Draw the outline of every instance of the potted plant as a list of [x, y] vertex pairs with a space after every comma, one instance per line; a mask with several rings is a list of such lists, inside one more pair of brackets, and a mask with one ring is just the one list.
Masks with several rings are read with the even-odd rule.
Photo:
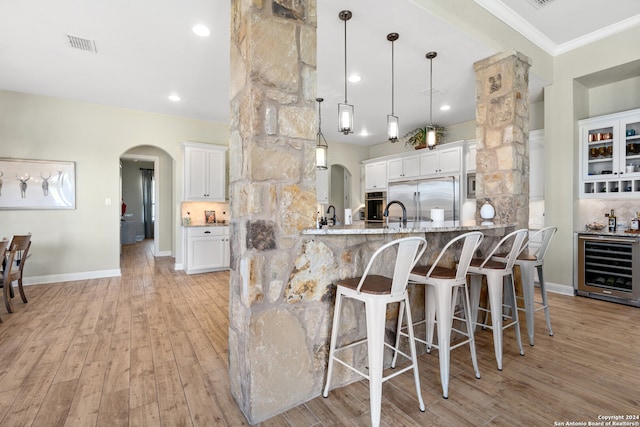
[[[408, 133], [405, 137], [406, 138], [405, 145], [414, 147], [417, 151], [417, 149], [427, 148], [426, 139], [427, 132], [426, 127], [423, 128], [418, 128]], [[436, 144], [441, 144], [443, 140], [445, 129], [442, 127], [435, 127], [436, 131]]]

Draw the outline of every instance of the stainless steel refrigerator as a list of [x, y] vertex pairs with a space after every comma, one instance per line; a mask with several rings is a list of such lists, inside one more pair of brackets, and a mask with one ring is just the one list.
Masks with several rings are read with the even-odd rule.
[[[388, 184], [387, 202], [395, 200], [400, 201], [405, 207], [407, 211], [407, 221], [411, 222], [430, 221], [431, 209], [444, 209], [444, 221], [458, 221], [460, 217], [460, 185], [458, 176], [449, 176], [429, 179], [398, 182]], [[398, 222], [402, 215], [402, 209], [395, 204], [389, 207], [389, 222]]]

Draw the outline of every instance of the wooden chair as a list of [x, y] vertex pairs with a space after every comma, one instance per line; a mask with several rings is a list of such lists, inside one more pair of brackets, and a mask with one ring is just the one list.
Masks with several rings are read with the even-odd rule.
[[31, 243], [31, 235], [14, 235], [9, 246], [10, 260], [6, 260], [6, 269], [8, 273], [3, 275], [2, 283], [5, 305], [8, 312], [12, 314], [13, 310], [11, 300], [13, 296], [12, 282], [17, 281], [20, 295], [23, 302], [27, 303], [28, 301], [23, 289], [23, 273]]
[[[16, 252], [15, 248], [12, 248], [12, 250], [6, 250], [9, 246], [9, 240], [3, 239], [0, 243], [0, 253], [2, 257], [3, 270], [2, 275], [0, 278], [1, 284], [3, 285], [9, 281], [12, 274], [12, 268], [14, 259]], [[0, 318], [0, 324], [2, 321]]]

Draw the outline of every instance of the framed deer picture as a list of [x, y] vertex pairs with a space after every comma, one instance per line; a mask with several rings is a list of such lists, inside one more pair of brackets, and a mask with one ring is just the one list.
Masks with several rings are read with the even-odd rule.
[[22, 159], [0, 158], [0, 209], [9, 210], [42, 209], [75, 209], [75, 162]]

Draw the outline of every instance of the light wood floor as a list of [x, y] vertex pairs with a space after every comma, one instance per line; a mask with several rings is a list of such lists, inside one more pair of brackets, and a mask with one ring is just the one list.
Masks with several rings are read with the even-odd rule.
[[[143, 426], [239, 426], [248, 424], [230, 395], [227, 376], [228, 272], [187, 276], [173, 270], [173, 258], [153, 258], [151, 241], [123, 247], [122, 278], [99, 279], [27, 287], [28, 305], [15, 298], [13, 315], [1, 310], [0, 339], [0, 425], [5, 426], [115, 426], [120, 425]], [[640, 408], [640, 309], [578, 297], [550, 295], [555, 336], [550, 338], [545, 332], [542, 313], [537, 313], [536, 347], [525, 346], [525, 357], [518, 355], [512, 331], [505, 334], [504, 371], [496, 370], [490, 330], [477, 333], [481, 380], [474, 377], [466, 347], [452, 351], [449, 400], [442, 399], [436, 353], [420, 356], [422, 389], [427, 411], [421, 414], [417, 406], [410, 372], [386, 382], [383, 391], [382, 417], [384, 426], [525, 426], [554, 426], [554, 422], [597, 421], [599, 415], [639, 415]], [[368, 385], [365, 381], [331, 391], [327, 399], [319, 397], [260, 424], [264, 426], [365, 426], [369, 424]]]

